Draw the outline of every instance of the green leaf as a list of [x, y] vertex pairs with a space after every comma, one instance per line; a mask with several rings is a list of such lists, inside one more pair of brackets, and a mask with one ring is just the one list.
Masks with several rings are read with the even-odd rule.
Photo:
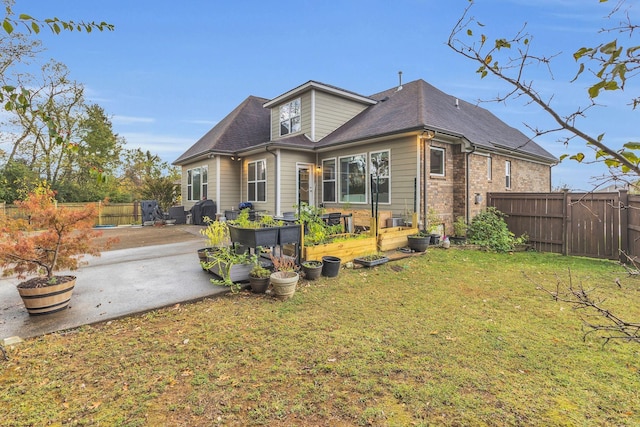
[[637, 165], [638, 164], [640, 160], [634, 152], [628, 151], [623, 151], [621, 154], [622, 156], [630, 162]]
[[13, 26], [9, 20], [5, 18], [5, 19], [3, 22], [3, 28], [7, 34], [12, 34], [14, 28], [13, 27]]
[[570, 159], [575, 160], [580, 163], [581, 162], [583, 161], [585, 157], [583, 153], [578, 153], [570, 157]]
[[631, 150], [640, 150], [640, 142], [628, 142], [624, 144], [623, 147], [628, 149]]
[[54, 23], [52, 27], [54, 32], [57, 34], [59, 34], [61, 30], [60, 25], [59, 27], [58, 23]]
[[467, 34], [468, 36], [472, 36], [473, 34], [472, 30], [471, 29], [467, 29]]
[[621, 163], [617, 160], [613, 159], [606, 159], [604, 162], [607, 166], [611, 168], [618, 167], [620, 164]]
[[570, 156], [568, 154], [564, 154], [560, 156], [559, 159], [561, 161]]

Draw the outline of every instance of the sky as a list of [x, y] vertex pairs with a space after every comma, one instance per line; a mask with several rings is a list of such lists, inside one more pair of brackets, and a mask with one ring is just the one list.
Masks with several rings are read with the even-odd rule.
[[[507, 123], [532, 137], [531, 128], [549, 129], [553, 127], [548, 115], [521, 98], [504, 103], [486, 102], [511, 89], [494, 78], [479, 79], [476, 65], [447, 47], [448, 36], [468, 4], [468, 0], [345, 0], [341, 1], [299, 0], [232, 0], [134, 0], [15, 0], [14, 13], [26, 13], [39, 18], [57, 17], [64, 20], [105, 21], [115, 26], [114, 32], [70, 33], [52, 34], [47, 30], [38, 35], [46, 51], [39, 56], [45, 61], [52, 58], [67, 65], [73, 79], [84, 85], [87, 102], [100, 104], [111, 118], [114, 131], [126, 140], [126, 147], [148, 150], [171, 163], [249, 95], [273, 98], [311, 79], [368, 96], [398, 85], [398, 70], [403, 72], [403, 82], [422, 79], [449, 94], [486, 108]], [[610, 8], [596, 0], [476, 0], [470, 14], [484, 24], [481, 30], [494, 38], [512, 36], [526, 23], [534, 51], [545, 55], [558, 54], [553, 63], [553, 77], [542, 67], [531, 69], [533, 82], [561, 114], [568, 115], [586, 102], [586, 80], [570, 84], [578, 68], [570, 55], [580, 47], [595, 43]], [[638, 92], [638, 83], [629, 84], [624, 93], [607, 93], [597, 99], [603, 106], [591, 110], [576, 124], [592, 135], [605, 134], [605, 142], [616, 148], [629, 141], [639, 141], [637, 112], [627, 105]], [[566, 186], [574, 190], [593, 190], [598, 177], [607, 173], [605, 167], [565, 160], [552, 168], [552, 187]], [[586, 150], [584, 142], [574, 139], [567, 147], [558, 141], [561, 135], [546, 134], [535, 141], [557, 157]], [[631, 17], [639, 18], [640, 6], [638, 0], [628, 0]]]

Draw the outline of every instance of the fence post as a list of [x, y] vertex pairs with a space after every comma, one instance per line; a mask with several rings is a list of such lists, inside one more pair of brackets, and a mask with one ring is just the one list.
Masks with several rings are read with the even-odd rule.
[[570, 194], [566, 188], [563, 192], [563, 222], [562, 245], [562, 254], [566, 257], [570, 252], [571, 230], [571, 207], [570, 209], [571, 198]]
[[627, 255], [631, 253], [629, 249], [629, 221], [628, 214], [629, 216], [628, 201], [628, 191], [625, 189], [620, 189], [618, 198], [619, 200], [618, 206], [619, 230], [619, 261], [623, 263], [627, 262]]

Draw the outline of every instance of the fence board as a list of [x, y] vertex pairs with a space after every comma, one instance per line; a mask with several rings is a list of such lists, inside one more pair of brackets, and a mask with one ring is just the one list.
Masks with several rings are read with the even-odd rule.
[[[558, 193], [488, 193], [488, 206], [493, 206], [507, 215], [506, 222], [510, 230], [517, 235], [527, 234], [529, 241], [537, 251], [610, 259], [619, 259], [621, 250], [631, 250], [626, 247], [626, 242], [634, 242], [633, 254], [640, 254], [640, 197], [629, 197], [636, 209], [620, 209], [620, 200], [627, 197], [626, 192], [616, 193], [577, 193], [562, 192]], [[625, 230], [621, 230], [620, 225], [625, 224]], [[621, 247], [621, 242], [625, 243], [625, 247]], [[621, 238], [623, 232], [628, 234]]]

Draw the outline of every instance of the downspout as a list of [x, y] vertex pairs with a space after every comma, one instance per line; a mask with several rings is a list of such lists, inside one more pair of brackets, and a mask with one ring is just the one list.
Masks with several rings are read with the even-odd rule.
[[215, 157], [216, 163], [216, 196], [217, 214], [221, 214], [225, 212], [222, 210], [221, 201], [221, 185], [220, 180], [221, 176], [220, 167], [220, 157], [219, 155]]
[[470, 193], [470, 165], [469, 156], [475, 152], [477, 148], [474, 144], [470, 143], [472, 150], [466, 152], [465, 160], [466, 166], [465, 164], [466, 174], [465, 178], [466, 184], [466, 193], [465, 197], [466, 215], [466, 222], [468, 223], [470, 219], [470, 201], [469, 197]]
[[280, 215], [280, 198], [279, 179], [280, 171], [279, 158], [279, 154], [274, 152], [270, 150], [268, 145], [264, 147], [266, 151], [274, 156], [275, 160], [275, 175], [274, 179], [275, 197], [275, 204], [274, 208], [276, 217]]

